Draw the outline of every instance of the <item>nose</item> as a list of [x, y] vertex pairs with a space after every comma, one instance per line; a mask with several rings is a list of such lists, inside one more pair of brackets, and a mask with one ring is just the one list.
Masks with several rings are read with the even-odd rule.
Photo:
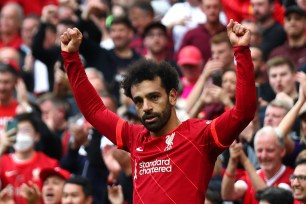
[[143, 111], [146, 112], [153, 110], [152, 109], [151, 103], [146, 99], [145, 99], [143, 103]]

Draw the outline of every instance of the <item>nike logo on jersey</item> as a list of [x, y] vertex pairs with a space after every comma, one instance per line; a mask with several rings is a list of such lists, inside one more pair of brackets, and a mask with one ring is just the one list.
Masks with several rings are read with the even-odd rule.
[[136, 151], [141, 152], [143, 152], [143, 148], [142, 147], [138, 147], [137, 146]]
[[17, 170], [11, 170], [13, 171], [9, 171], [5, 172], [5, 176], [8, 177], [9, 177], [13, 176], [17, 174]]

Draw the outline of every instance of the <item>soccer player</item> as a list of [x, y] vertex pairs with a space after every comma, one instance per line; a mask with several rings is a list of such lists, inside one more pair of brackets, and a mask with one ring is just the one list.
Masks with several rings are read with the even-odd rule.
[[236, 101], [235, 107], [212, 121], [208, 120], [192, 119], [182, 122], [176, 117], [175, 106], [178, 94], [178, 75], [166, 62], [158, 63], [143, 59], [137, 62], [131, 66], [122, 84], [126, 95], [134, 101], [138, 115], [143, 125], [129, 124], [112, 112], [106, 109], [99, 96], [88, 81], [78, 53], [79, 47], [83, 36], [77, 28], [69, 29], [61, 35], [61, 43], [62, 53], [70, 82], [81, 111], [89, 122], [99, 131], [120, 148], [130, 152], [132, 161], [134, 193], [133, 197], [134, 203], [187, 203], [200, 204], [204, 203], [204, 198], [208, 183], [211, 177], [217, 156], [235, 140], [239, 134], [249, 123], [253, 119], [256, 108], [256, 100], [254, 74], [253, 66], [248, 46], [250, 39], [250, 31], [238, 23], [231, 20], [227, 27], [230, 40], [234, 48], [237, 64], [237, 78]]

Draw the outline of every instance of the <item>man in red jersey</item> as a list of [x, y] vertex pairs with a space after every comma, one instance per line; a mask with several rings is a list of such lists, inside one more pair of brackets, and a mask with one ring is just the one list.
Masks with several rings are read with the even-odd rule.
[[[265, 126], [257, 132], [254, 138], [254, 145], [256, 156], [260, 166], [260, 170], [256, 171], [247, 157], [244, 153], [241, 143], [233, 144], [230, 148], [231, 155], [222, 182], [222, 188], [221, 193], [224, 200], [236, 200], [243, 199], [243, 204], [256, 204], [260, 203], [256, 200], [255, 196], [258, 191], [270, 186], [280, 187], [285, 189], [291, 191], [290, 185], [289, 176], [293, 171], [291, 168], [282, 164], [282, 159], [286, 153], [284, 139], [278, 136], [277, 130], [270, 126]], [[246, 175], [236, 179], [236, 170], [239, 162], [241, 163], [246, 171]]]
[[17, 84], [18, 74], [19, 70], [18, 68], [11, 65], [12, 64], [0, 62], [0, 134], [5, 131], [5, 128], [8, 121], [12, 119], [15, 115], [16, 109], [18, 105], [18, 103], [14, 96], [15, 85]]
[[86, 118], [99, 132], [107, 137], [120, 148], [130, 152], [132, 161], [134, 194], [133, 199], [134, 203], [187, 203], [200, 204], [204, 203], [204, 196], [213, 171], [214, 165], [218, 155], [234, 141], [239, 134], [253, 118], [256, 108], [256, 100], [254, 74], [253, 66], [248, 46], [250, 39], [250, 31], [232, 19], [228, 25], [228, 34], [235, 51], [237, 66], [237, 77], [236, 106], [212, 121], [208, 120], [194, 119], [181, 122], [176, 115], [175, 108], [179, 80], [178, 75], [168, 63], [163, 62], [158, 64], [149, 60], [143, 59], [133, 64], [124, 79], [122, 85], [126, 95], [134, 101], [137, 113], [143, 125], [129, 124], [110, 111], [106, 109], [99, 96], [91, 85], [87, 78], [79, 57], [79, 46], [82, 40], [82, 35], [76, 28], [67, 30], [61, 37], [61, 43], [62, 53], [70, 82], [80, 109]]

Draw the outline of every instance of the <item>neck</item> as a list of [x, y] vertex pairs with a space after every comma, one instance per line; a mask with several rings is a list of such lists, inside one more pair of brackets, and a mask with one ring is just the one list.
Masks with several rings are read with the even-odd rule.
[[131, 58], [133, 54], [132, 50], [128, 47], [125, 47], [121, 48], [115, 48], [114, 50], [117, 56], [119, 56], [121, 58]]
[[282, 165], [281, 162], [278, 166], [278, 168], [276, 168], [270, 171], [265, 171], [265, 175], [266, 179], [270, 179], [274, 176], [281, 170]]
[[151, 52], [149, 50], [145, 57], [147, 59], [154, 60], [152, 61], [160, 62], [166, 59], [165, 54], [164, 52], [156, 53], [154, 54]]
[[178, 127], [181, 123], [181, 122], [178, 118], [176, 114], [176, 110], [174, 106], [171, 111], [172, 111], [171, 115], [168, 121], [161, 130], [160, 130], [156, 132], [150, 132], [150, 133], [153, 138], [158, 138], [156, 137], [162, 136], [167, 134]]
[[0, 100], [0, 106], [5, 106], [9, 105], [13, 102], [13, 98], [11, 97], [7, 99]]
[[2, 40], [5, 44], [6, 43], [11, 41], [13, 37], [17, 35], [17, 33], [1, 33], [1, 42]]
[[212, 35], [214, 35], [219, 29], [221, 25], [219, 21], [217, 23], [217, 21], [215, 22], [208, 22], [204, 24], [204, 26], [208, 32]]
[[295, 48], [293, 47], [297, 47], [296, 48], [304, 46], [306, 42], [306, 35], [305, 37], [304, 32], [302, 36], [294, 37], [290, 37], [290, 35], [288, 41], [289, 47]]
[[16, 152], [14, 153], [17, 159], [20, 160], [25, 161], [29, 159], [33, 156], [35, 152], [34, 149], [30, 149], [30, 150], [23, 152]]
[[289, 95], [293, 100], [297, 98], [298, 96], [297, 90], [294, 88], [290, 93]]

